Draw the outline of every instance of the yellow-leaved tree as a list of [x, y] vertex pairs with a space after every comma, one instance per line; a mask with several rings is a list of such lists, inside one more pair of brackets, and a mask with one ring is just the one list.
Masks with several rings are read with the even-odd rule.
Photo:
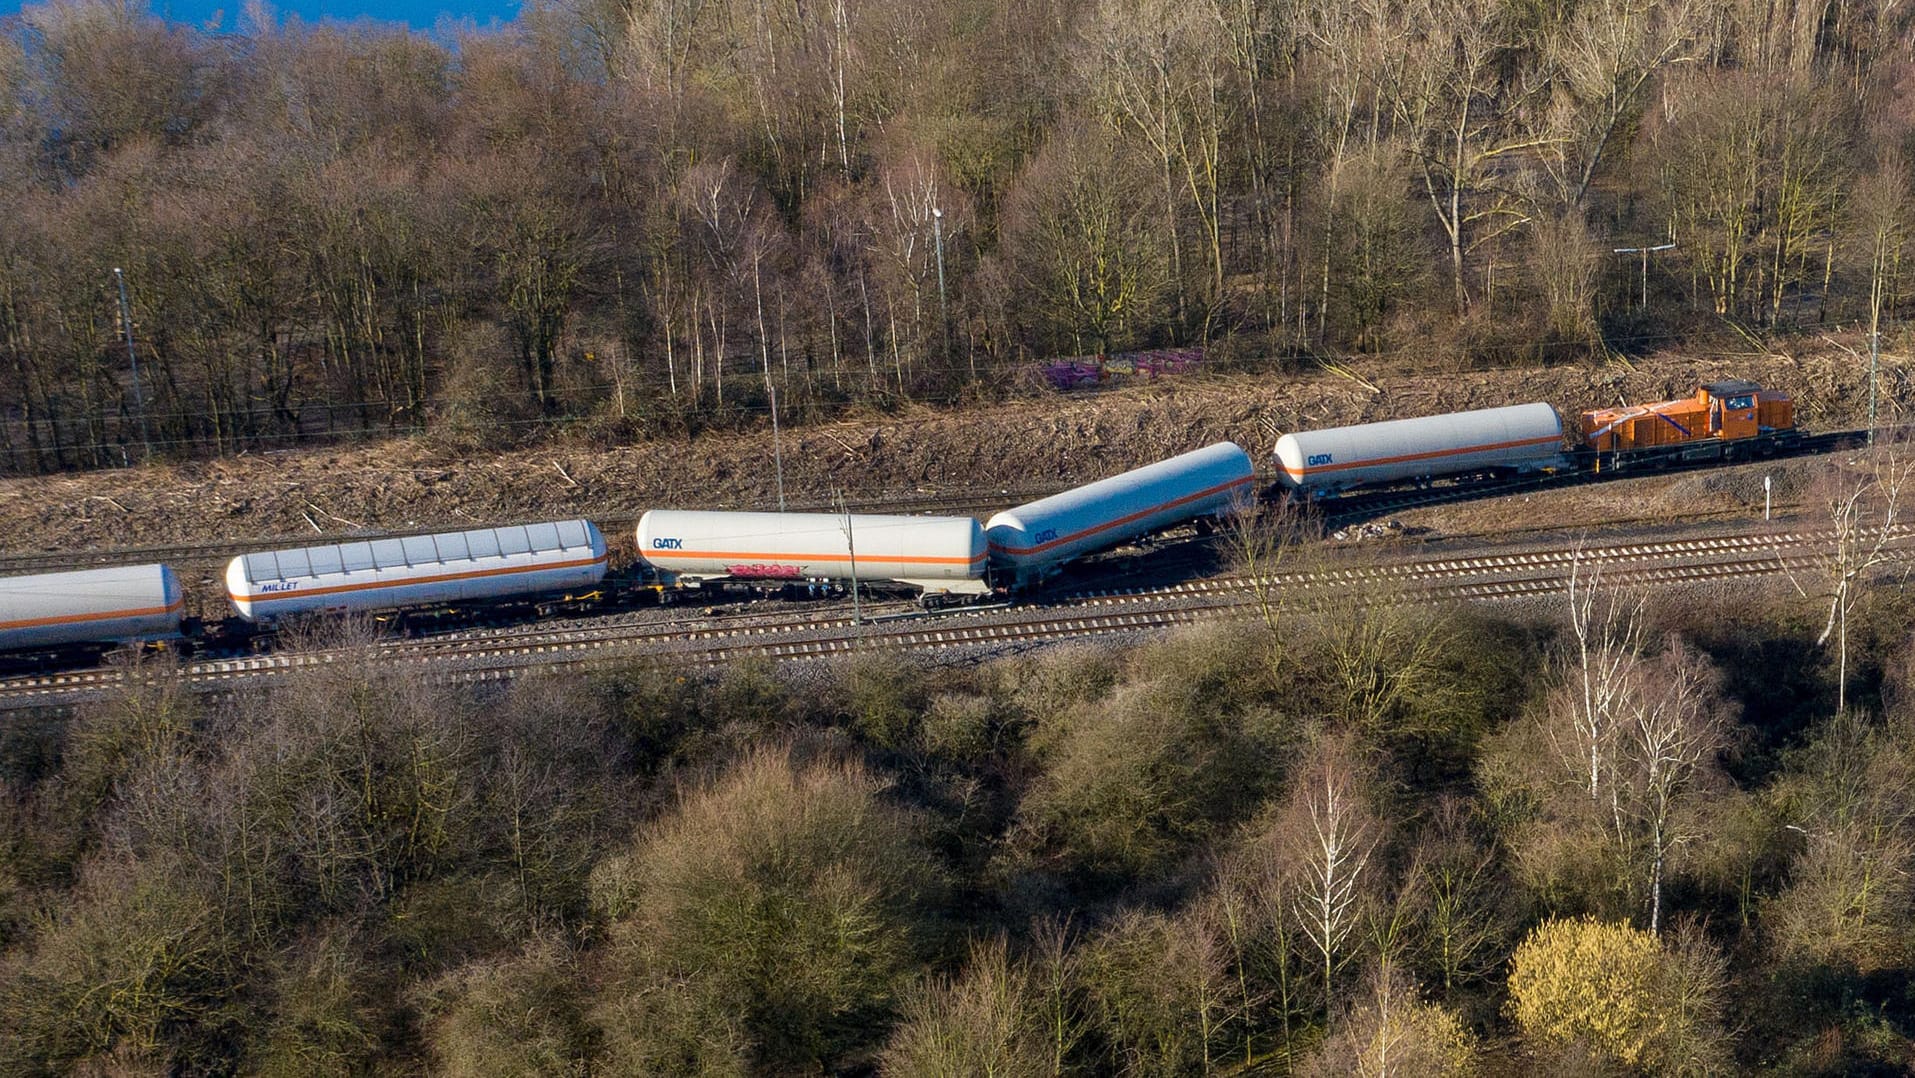
[[1684, 931], [1666, 949], [1655, 934], [1623, 924], [1586, 918], [1548, 921], [1536, 928], [1514, 952], [1509, 983], [1509, 1012], [1535, 1047], [1550, 1050], [1576, 1046], [1602, 1061], [1615, 1062], [1653, 1074], [1690, 1075], [1721, 1073], [1728, 1067], [1726, 1037], [1721, 1029], [1724, 962], [1704, 938]]

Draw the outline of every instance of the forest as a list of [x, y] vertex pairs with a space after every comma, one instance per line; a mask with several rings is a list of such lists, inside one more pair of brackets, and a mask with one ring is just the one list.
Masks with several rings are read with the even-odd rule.
[[1910, 8], [1892, 3], [1704, 0], [539, 0], [504, 27], [301, 24], [254, 0], [229, 24], [185, 27], [118, 0], [54, 0], [0, 22], [0, 452], [0, 471], [26, 474], [281, 446], [312, 439], [425, 433], [472, 448], [565, 432], [614, 440], [1035, 391], [1035, 359], [1200, 345], [1210, 363], [1274, 369], [1336, 357], [1397, 356], [1437, 373], [1474, 365], [1566, 362], [1659, 349], [1746, 349], [1760, 335], [1870, 328], [1902, 311], [1911, 207]]
[[939, 664], [879, 653], [797, 670], [748, 661], [715, 673], [648, 664], [477, 689], [436, 684], [379, 661], [315, 665], [270, 692], [193, 696], [154, 664], [146, 684], [69, 714], [0, 724], [0, 1071], [10, 1074], [887, 1075], [1885, 1075], [1915, 1068], [1915, 610], [1903, 588], [1735, 588], [1735, 617], [1694, 595], [1632, 595], [1584, 566], [1566, 591], [1530, 613], [1415, 604], [1383, 589], [1135, 642]]

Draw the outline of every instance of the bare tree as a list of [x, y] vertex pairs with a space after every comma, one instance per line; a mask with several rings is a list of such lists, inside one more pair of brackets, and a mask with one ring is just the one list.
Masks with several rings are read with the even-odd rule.
[[1331, 588], [1313, 596], [1312, 623], [1323, 647], [1336, 713], [1366, 733], [1394, 732], [1420, 719], [1411, 701], [1437, 687], [1441, 666], [1456, 637], [1451, 612], [1409, 600], [1398, 583], [1382, 581], [1351, 588]]
[[1246, 493], [1234, 502], [1218, 544], [1229, 567], [1246, 578], [1264, 624], [1274, 639], [1280, 636], [1280, 576], [1292, 562], [1310, 529], [1303, 509], [1293, 500], [1266, 502]]
[[1863, 597], [1871, 576], [1903, 555], [1894, 545], [1905, 529], [1903, 498], [1915, 482], [1915, 457], [1905, 445], [1884, 442], [1831, 473], [1822, 497], [1822, 519], [1828, 529], [1828, 542], [1811, 553], [1813, 568], [1807, 575], [1790, 577], [1800, 595], [1828, 603], [1825, 625], [1816, 642], [1826, 647], [1833, 636], [1837, 660], [1838, 711], [1846, 708], [1848, 621], [1851, 612]]
[[1350, 938], [1361, 923], [1368, 892], [1370, 861], [1378, 840], [1377, 829], [1358, 790], [1353, 747], [1347, 739], [1333, 739], [1320, 745], [1314, 763], [1300, 778], [1288, 813], [1295, 829], [1293, 913], [1317, 963], [1326, 1006], [1333, 1002], [1335, 973], [1349, 958]]
[[1561, 89], [1547, 108], [1533, 111], [1519, 118], [1542, 127], [1533, 131], [1538, 151], [1534, 159], [1542, 166], [1559, 207], [1580, 218], [1592, 182], [1640, 111], [1656, 77], [1664, 68], [1690, 60], [1700, 5], [1689, 0], [1606, 0], [1576, 7], [1570, 20], [1552, 32], [1545, 43], [1543, 61]]
[[1074, 949], [1075, 935], [1066, 919], [1046, 919], [1037, 925], [1033, 934], [1033, 949], [1030, 964], [1032, 985], [1050, 1071], [1053, 1075], [1065, 1073], [1066, 1062], [1085, 1033], [1085, 1017], [1081, 993], [1077, 985], [1079, 959]]
[[1620, 732], [1627, 767], [1618, 780], [1623, 789], [1616, 801], [1625, 808], [1616, 815], [1619, 844], [1647, 846], [1650, 932], [1660, 933], [1664, 884], [1670, 852], [1696, 836], [1683, 826], [1683, 811], [1688, 795], [1706, 787], [1719, 753], [1727, 746], [1727, 729], [1716, 676], [1704, 659], [1673, 639], [1657, 661], [1643, 669]]
[[880, 1072], [902, 1078], [941, 1074], [976, 1074], [990, 1077], [1040, 1074], [1050, 1061], [1031, 965], [1012, 956], [1003, 937], [971, 942], [962, 975], [922, 984], [906, 995], [900, 1019], [883, 1054]]
[[1053, 135], [1006, 202], [1002, 239], [1032, 294], [1029, 315], [1034, 327], [1058, 347], [1077, 349], [1089, 342], [1106, 353], [1156, 318], [1173, 283], [1164, 255], [1167, 224], [1152, 204], [1136, 161], [1106, 133], [1095, 129], [1069, 128]]
[[1221, 235], [1222, 215], [1219, 197], [1223, 140], [1230, 102], [1223, 85], [1225, 48], [1220, 21], [1208, 16], [1202, 5], [1169, 0], [1150, 0], [1141, 11], [1135, 3], [1110, 0], [1097, 8], [1086, 32], [1091, 41], [1085, 74], [1100, 108], [1147, 144], [1160, 171], [1165, 210], [1173, 223], [1169, 231], [1172, 273], [1178, 287], [1179, 322], [1183, 322], [1183, 254], [1176, 219], [1179, 207], [1178, 186], [1201, 224], [1210, 264], [1208, 293], [1212, 307], [1222, 298], [1225, 270]]
[[1573, 772], [1586, 765], [1586, 785], [1588, 797], [1595, 802], [1603, 791], [1606, 766], [1621, 719], [1620, 712], [1631, 686], [1630, 679], [1643, 647], [1643, 598], [1627, 595], [1603, 584], [1600, 563], [1585, 564], [1586, 556], [1580, 545], [1572, 557], [1567, 584], [1568, 614], [1573, 643], [1565, 662], [1566, 673], [1565, 692], [1558, 693], [1552, 706], [1561, 720], [1550, 724], [1551, 741]]
[[1797, 843], [1786, 888], [1767, 902], [1763, 912], [1782, 954], [1797, 961], [1850, 967], [1865, 972], [1904, 965], [1915, 942], [1905, 930], [1915, 912], [1915, 751], [1915, 727], [1906, 713], [1893, 713], [1881, 721], [1848, 711], [1831, 717], [1791, 759], [1772, 793], [1785, 818], [1785, 836]]
[[1300, 1072], [1309, 1076], [1357, 1076], [1361, 1078], [1391, 1078], [1411, 1075], [1444, 1078], [1475, 1073], [1476, 1042], [1458, 1015], [1420, 998], [1414, 984], [1393, 964], [1381, 961], [1372, 969], [1363, 995], [1334, 1021], [1323, 1045]]
[[1483, 0], [1417, 0], [1408, 18], [1415, 31], [1393, 103], [1398, 118], [1405, 126], [1424, 191], [1447, 241], [1452, 287], [1457, 313], [1466, 313], [1472, 301], [1465, 283], [1465, 255], [1471, 247], [1523, 223], [1525, 214], [1490, 182], [1494, 162], [1513, 155], [1533, 151], [1548, 142], [1512, 125], [1509, 119], [1525, 110], [1521, 104], [1492, 102], [1499, 95], [1517, 99], [1541, 92], [1541, 84], [1526, 85], [1520, 77], [1503, 82], [1497, 76], [1515, 41], [1507, 6]]
[[1870, 436], [1873, 440], [1876, 411], [1874, 362], [1879, 350], [1879, 337], [1882, 312], [1897, 299], [1901, 265], [1915, 220], [1915, 207], [1911, 206], [1908, 171], [1900, 158], [1887, 154], [1878, 169], [1863, 176], [1857, 183], [1850, 202], [1850, 211], [1865, 240], [1868, 257], [1869, 296], [1868, 303], [1871, 350], [1870, 387]]
[[1488, 975], [1502, 956], [1498, 904], [1497, 848], [1492, 842], [1474, 837], [1466, 819], [1467, 807], [1455, 798], [1445, 797], [1436, 807], [1430, 836], [1421, 843], [1409, 872], [1421, 914], [1427, 964], [1440, 976], [1445, 993], [1462, 983]]

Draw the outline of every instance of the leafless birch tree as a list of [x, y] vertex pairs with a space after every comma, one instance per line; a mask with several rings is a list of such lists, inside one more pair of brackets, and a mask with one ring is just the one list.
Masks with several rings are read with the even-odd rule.
[[1624, 848], [1646, 846], [1651, 933], [1661, 932], [1664, 883], [1671, 851], [1696, 836], [1682, 826], [1686, 795], [1702, 786], [1728, 739], [1719, 690], [1707, 661], [1673, 640], [1663, 655], [1640, 671], [1635, 692], [1619, 731], [1625, 767], [1619, 775], [1615, 817], [1618, 841]]
[[1369, 878], [1370, 860], [1377, 843], [1376, 828], [1358, 789], [1351, 747], [1344, 741], [1332, 741], [1321, 747], [1315, 764], [1303, 775], [1294, 796], [1291, 813], [1298, 842], [1292, 910], [1311, 953], [1318, 962], [1326, 1006], [1333, 1002], [1335, 973], [1349, 958], [1350, 938], [1361, 922]]
[[1559, 720], [1550, 724], [1550, 739], [1573, 772], [1586, 764], [1586, 790], [1592, 801], [1599, 799], [1603, 789], [1605, 762], [1620, 723], [1619, 711], [1630, 687], [1629, 676], [1642, 650], [1644, 633], [1642, 597], [1630, 596], [1603, 582], [1600, 563], [1586, 560], [1586, 552], [1579, 548], [1572, 560], [1567, 585], [1568, 611], [1572, 642], [1566, 661], [1566, 692], [1559, 694], [1553, 707], [1560, 712]]
[[1882, 444], [1833, 473], [1822, 496], [1822, 518], [1828, 529], [1826, 544], [1813, 552], [1811, 570], [1791, 579], [1800, 595], [1827, 602], [1826, 622], [1815, 643], [1826, 648], [1833, 636], [1837, 663], [1838, 710], [1846, 709], [1848, 617], [1863, 596], [1869, 578], [1903, 556], [1895, 544], [1906, 529], [1904, 496], [1915, 481], [1915, 458], [1904, 445]]

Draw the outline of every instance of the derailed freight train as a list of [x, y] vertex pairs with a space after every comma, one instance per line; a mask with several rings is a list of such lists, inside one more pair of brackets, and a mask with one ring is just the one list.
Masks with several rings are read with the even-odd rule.
[[1288, 434], [1279, 439], [1274, 452], [1278, 485], [1315, 498], [1350, 489], [1458, 478], [1575, 470], [1610, 472], [1766, 456], [1792, 447], [1800, 440], [1789, 395], [1745, 381], [1722, 381], [1702, 385], [1692, 397], [1631, 407], [1583, 412], [1575, 439], [1566, 439], [1562, 420], [1552, 405], [1536, 403]]
[[[536, 614], [589, 610], [646, 595], [662, 600], [734, 588], [816, 596], [876, 585], [915, 591], [927, 605], [1023, 592], [1086, 556], [1180, 525], [1221, 517], [1255, 492], [1252, 458], [1234, 443], [1221, 442], [998, 513], [981, 525], [973, 518], [852, 514], [788, 514], [652, 510], [635, 529], [639, 559], [616, 567], [600, 532], [583, 519], [270, 551], [235, 557], [224, 575], [232, 625], [266, 631], [290, 618], [349, 612], [402, 617], [501, 608]], [[1747, 381], [1703, 384], [1692, 398], [1583, 413], [1573, 438], [1552, 406], [1539, 403], [1288, 434], [1274, 448], [1276, 484], [1293, 495], [1315, 498], [1376, 487], [1538, 472], [1611, 471], [1768, 455], [1800, 441], [1790, 397]], [[0, 579], [0, 653], [52, 656], [65, 649], [195, 638], [177, 575], [166, 566], [150, 565]]]
[[915, 592], [926, 606], [1002, 595], [1034, 585], [1071, 561], [1185, 523], [1222, 514], [1254, 484], [1252, 458], [1234, 443], [1220, 443], [995, 515], [987, 528], [972, 517], [652, 510], [642, 515], [635, 531], [639, 560], [615, 568], [602, 535], [588, 520], [574, 520], [320, 545], [247, 554], [232, 559], [222, 577], [233, 618], [207, 630], [182, 617], [184, 601], [176, 573], [160, 565], [0, 579], [0, 651], [51, 659], [74, 646], [186, 640], [224, 647], [312, 616], [354, 614], [416, 619], [505, 608], [532, 615], [582, 611], [648, 596], [664, 601], [737, 589], [794, 596], [832, 596], [852, 586]]

